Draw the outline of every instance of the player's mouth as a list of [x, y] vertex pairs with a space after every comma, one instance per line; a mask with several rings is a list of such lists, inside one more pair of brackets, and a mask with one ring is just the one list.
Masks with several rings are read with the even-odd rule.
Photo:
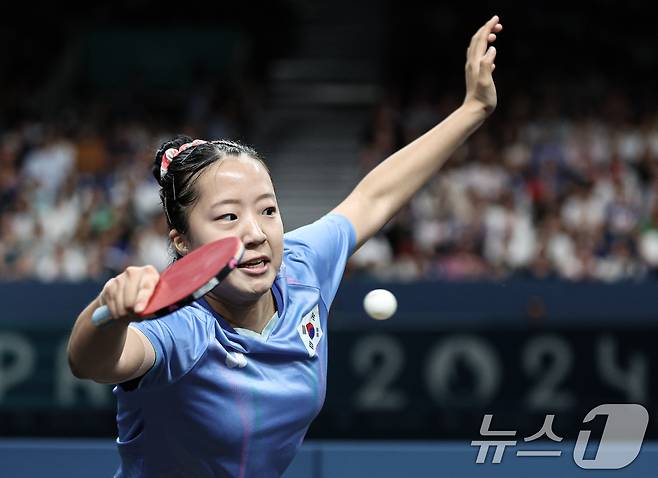
[[243, 262], [238, 265], [238, 268], [243, 272], [249, 275], [259, 275], [263, 274], [268, 271], [269, 267], [269, 260], [266, 256], [261, 256]]

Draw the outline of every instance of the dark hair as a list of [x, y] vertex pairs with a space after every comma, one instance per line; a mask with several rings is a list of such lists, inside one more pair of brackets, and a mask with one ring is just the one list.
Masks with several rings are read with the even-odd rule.
[[186, 211], [198, 201], [198, 192], [194, 186], [201, 173], [206, 167], [230, 156], [246, 155], [260, 162], [267, 172], [271, 174], [264, 161], [254, 149], [234, 141], [222, 140], [211, 141], [194, 146], [189, 147], [181, 152], [171, 161], [165, 175], [161, 177], [161, 167], [163, 156], [168, 149], [172, 148], [179, 149], [182, 145], [194, 141], [188, 136], [180, 135], [163, 143], [156, 153], [152, 170], [154, 176], [160, 185], [160, 196], [169, 228], [178, 230], [182, 235], [187, 232], [188, 225]]

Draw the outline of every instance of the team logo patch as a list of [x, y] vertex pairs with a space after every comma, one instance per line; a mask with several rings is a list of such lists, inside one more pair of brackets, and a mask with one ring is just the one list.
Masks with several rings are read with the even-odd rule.
[[320, 324], [319, 308], [317, 304], [310, 312], [303, 317], [299, 326], [298, 327], [298, 331], [303, 343], [309, 354], [309, 357], [316, 355], [317, 346], [323, 334]]

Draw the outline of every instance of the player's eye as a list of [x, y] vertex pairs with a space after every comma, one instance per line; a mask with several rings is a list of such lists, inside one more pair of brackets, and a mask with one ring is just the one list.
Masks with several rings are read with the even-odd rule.
[[232, 213], [228, 213], [223, 215], [218, 216], [213, 220], [217, 221], [232, 221], [237, 220], [237, 215]]
[[276, 212], [276, 207], [268, 207], [263, 211], [266, 215], [270, 215], [270, 216], [275, 214]]

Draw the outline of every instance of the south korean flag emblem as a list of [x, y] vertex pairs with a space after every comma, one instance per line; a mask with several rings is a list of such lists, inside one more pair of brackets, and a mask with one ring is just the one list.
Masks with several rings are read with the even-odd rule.
[[299, 326], [298, 327], [298, 331], [303, 343], [309, 354], [309, 358], [315, 356], [316, 354], [318, 344], [323, 334], [320, 324], [319, 308], [317, 304], [310, 312], [303, 317]]

